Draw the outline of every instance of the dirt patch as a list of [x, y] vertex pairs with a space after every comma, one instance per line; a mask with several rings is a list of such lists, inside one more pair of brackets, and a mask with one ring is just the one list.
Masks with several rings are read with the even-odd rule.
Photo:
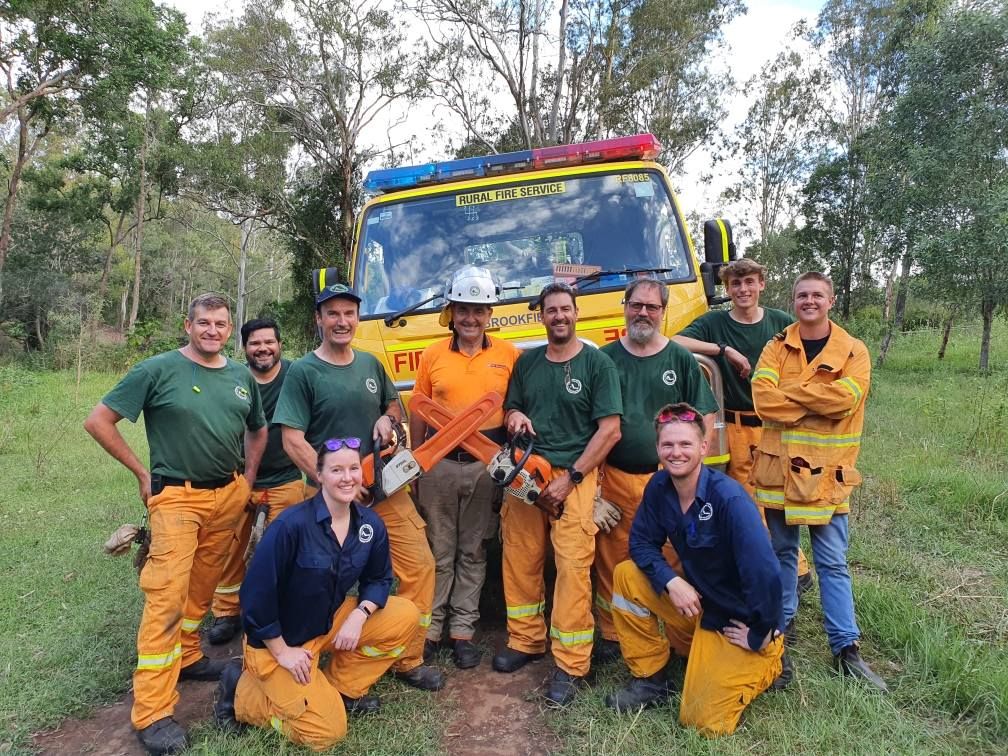
[[482, 644], [486, 652], [480, 666], [471, 670], [453, 671], [445, 689], [456, 701], [457, 713], [445, 730], [442, 740], [443, 751], [452, 756], [545, 756], [560, 750], [560, 741], [545, 723], [540, 711], [541, 691], [543, 684], [553, 671], [553, 665], [548, 659], [527, 665], [513, 674], [496, 673], [489, 667], [493, 649], [503, 647], [506, 634], [501, 627], [486, 633]]
[[[130, 718], [133, 697], [131, 693], [124, 701], [99, 709], [88, 719], [67, 719], [56, 730], [35, 735], [33, 741], [35, 751], [46, 756], [65, 756], [69, 754], [102, 754], [108, 756], [145, 756], [145, 752], [136, 737]], [[212, 682], [184, 681], [179, 684], [180, 701], [176, 708], [174, 716], [185, 728], [211, 717], [216, 684]], [[230, 645], [218, 647], [204, 647], [211, 658], [229, 658], [239, 656], [241, 652], [240, 641], [234, 640]]]

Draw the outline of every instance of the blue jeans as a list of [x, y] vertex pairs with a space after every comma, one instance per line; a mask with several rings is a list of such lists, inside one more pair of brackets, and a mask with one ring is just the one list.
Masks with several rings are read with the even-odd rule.
[[[860, 638], [860, 631], [856, 623], [851, 580], [847, 564], [848, 534], [848, 515], [836, 514], [827, 525], [809, 526], [814, 566], [819, 580], [819, 589], [825, 629], [831, 650], [835, 654]], [[765, 515], [773, 546], [781, 566], [784, 623], [790, 622], [797, 610], [797, 556], [799, 545], [799, 526], [786, 525], [784, 511], [766, 508]]]

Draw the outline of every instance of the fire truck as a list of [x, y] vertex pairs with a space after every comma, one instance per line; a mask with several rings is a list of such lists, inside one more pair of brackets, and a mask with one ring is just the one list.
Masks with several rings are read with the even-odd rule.
[[[372, 196], [357, 217], [348, 283], [361, 298], [359, 326], [354, 346], [372, 353], [382, 361], [400, 391], [409, 396], [424, 347], [447, 335], [438, 322], [446, 283], [455, 271], [470, 264], [489, 269], [500, 284], [500, 302], [494, 307], [489, 332], [525, 348], [543, 345], [547, 339], [534, 301], [543, 286], [558, 279], [575, 285], [578, 291], [578, 336], [587, 344], [598, 347], [625, 334], [621, 292], [629, 281], [640, 275], [654, 276], [668, 287], [669, 303], [665, 313], [664, 333], [673, 335], [719, 300], [715, 288], [717, 266], [735, 257], [730, 224], [719, 219], [705, 223], [705, 260], [699, 260], [667, 173], [656, 160], [662, 146], [651, 134], [371, 171], [363, 187]], [[722, 405], [721, 375], [714, 361], [695, 355]], [[719, 414], [717, 439], [707, 464], [724, 464], [728, 458], [722, 418]], [[315, 290], [337, 281], [335, 268], [316, 272]]]

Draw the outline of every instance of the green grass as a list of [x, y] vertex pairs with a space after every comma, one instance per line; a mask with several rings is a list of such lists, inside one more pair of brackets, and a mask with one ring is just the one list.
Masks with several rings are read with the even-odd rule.
[[[856, 496], [851, 517], [851, 559], [865, 654], [889, 682], [892, 692], [884, 697], [833, 676], [815, 591], [798, 614], [797, 681], [785, 693], [761, 696], [749, 709], [736, 736], [711, 742], [677, 725], [677, 704], [635, 717], [613, 715], [602, 704], [603, 694], [626, 680], [621, 665], [599, 672], [591, 690], [564, 712], [544, 712], [545, 721], [558, 734], [564, 754], [767, 753], [1003, 753], [1008, 739], [1008, 369], [1008, 328], [999, 322], [992, 351], [993, 374], [985, 379], [975, 373], [976, 332], [954, 334], [944, 363], [936, 362], [937, 334], [914, 334], [899, 340], [886, 367], [874, 375], [861, 465], [867, 480]], [[63, 717], [85, 715], [125, 694], [135, 660], [134, 636], [141, 603], [130, 561], [102, 556], [99, 545], [114, 528], [141, 515], [132, 476], [108, 458], [83, 432], [80, 422], [116, 376], [87, 373], [77, 395], [72, 373], [32, 373], [9, 366], [0, 369], [0, 639], [0, 751], [29, 749], [31, 733], [56, 725]], [[380, 683], [385, 713], [356, 728], [339, 750], [354, 753], [438, 753], [441, 736], [459, 702]], [[193, 728], [195, 754], [303, 753], [264, 731], [227, 739], [207, 724]], [[129, 442], [143, 448], [142, 428], [122, 423]]]

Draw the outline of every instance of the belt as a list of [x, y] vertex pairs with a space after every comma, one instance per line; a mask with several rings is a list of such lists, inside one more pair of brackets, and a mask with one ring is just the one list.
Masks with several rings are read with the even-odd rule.
[[162, 476], [160, 481], [164, 487], [173, 486], [180, 486], [184, 487], [188, 484], [191, 488], [198, 489], [214, 489], [221, 488], [230, 484], [235, 480], [233, 473], [231, 476], [215, 480], [201, 481], [190, 481]]
[[725, 420], [732, 423], [736, 422], [736, 417], [741, 425], [751, 427], [762, 427], [763, 424], [761, 419], [753, 413], [746, 413], [729, 410], [724, 411]]
[[472, 463], [480, 460], [460, 447], [457, 447], [447, 454], [446, 454], [444, 458], [458, 463]]

